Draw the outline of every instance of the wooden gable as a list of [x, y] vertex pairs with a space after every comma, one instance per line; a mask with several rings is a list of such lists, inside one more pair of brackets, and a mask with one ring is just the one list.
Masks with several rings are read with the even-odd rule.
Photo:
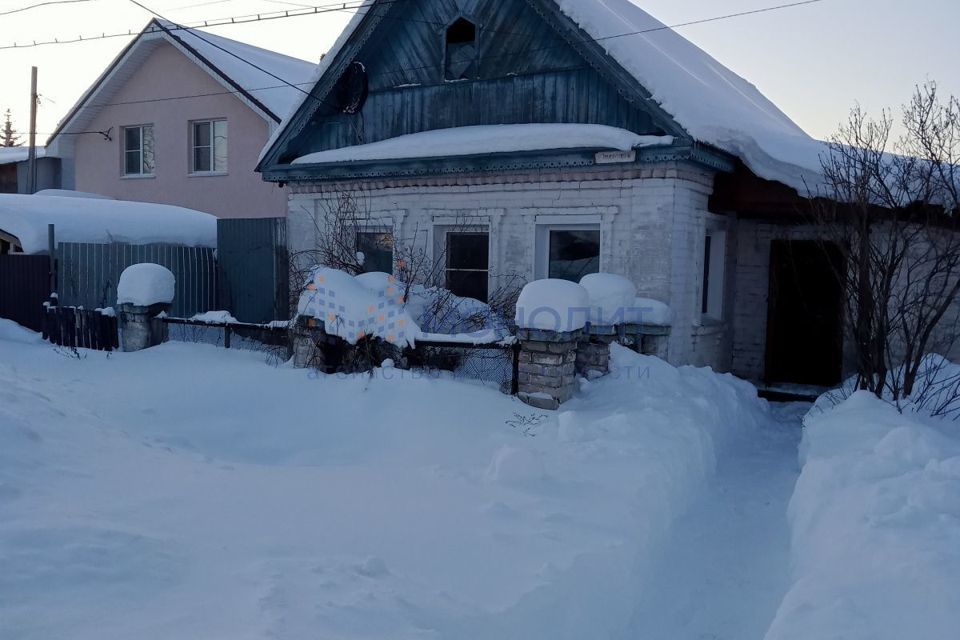
[[[261, 170], [267, 170], [313, 152], [373, 142], [422, 131], [484, 124], [561, 123], [604, 124], [643, 134], [677, 136], [679, 145], [691, 142], [685, 131], [651, 101], [647, 92], [560, 11], [552, 0], [408, 0], [374, 4], [312, 91], [264, 159]], [[469, 21], [476, 29], [476, 58], [465, 79], [449, 79], [447, 29], [459, 20]], [[344, 113], [344, 93], [337, 84], [348, 65], [360, 61], [367, 73], [369, 93], [359, 113]]]

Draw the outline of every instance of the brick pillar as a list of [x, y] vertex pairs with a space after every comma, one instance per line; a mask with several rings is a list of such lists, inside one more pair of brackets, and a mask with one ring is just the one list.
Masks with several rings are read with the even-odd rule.
[[582, 336], [577, 346], [576, 371], [579, 375], [592, 379], [605, 375], [609, 372], [610, 344], [618, 338], [618, 330], [617, 326], [603, 325], [599, 326], [589, 325]]
[[303, 316], [299, 316], [292, 330], [292, 345], [294, 365], [297, 368], [310, 368], [320, 370], [325, 370], [324, 346], [327, 341], [327, 336], [322, 325], [316, 319]]
[[169, 313], [172, 304], [160, 303], [146, 307], [125, 303], [119, 305], [119, 326], [121, 349], [125, 352], [137, 351], [161, 344], [167, 340], [168, 336], [167, 325], [155, 317], [161, 313]]
[[518, 372], [518, 398], [527, 404], [542, 409], [554, 410], [573, 396], [576, 383], [576, 369], [577, 345], [582, 336], [580, 331], [569, 332], [529, 329], [519, 329], [518, 334], [520, 345]]
[[634, 324], [627, 324], [620, 327], [621, 343], [639, 353], [654, 356], [667, 360], [669, 354], [668, 347], [671, 330], [669, 326]]

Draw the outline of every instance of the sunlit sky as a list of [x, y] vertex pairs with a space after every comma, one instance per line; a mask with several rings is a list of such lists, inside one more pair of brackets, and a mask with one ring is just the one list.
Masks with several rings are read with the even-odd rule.
[[[754, 84], [813, 136], [829, 137], [856, 102], [872, 111], [904, 104], [916, 84], [935, 79], [946, 93], [960, 95], [960, 0], [824, 0], [820, 3], [681, 28], [677, 31]], [[15, 50], [0, 48], [0, 113], [11, 108], [17, 130], [25, 133], [28, 127], [30, 66], [38, 66], [41, 103], [38, 119], [38, 140], [42, 143], [81, 94], [130, 40], [129, 36], [70, 44], [49, 45]], [[0, 16], [0, 45], [141, 30], [152, 15], [127, 0], [77, 0]], [[213, 29], [215, 33], [314, 62], [328, 49], [351, 16], [349, 12], [336, 12]], [[143, 0], [144, 4], [169, 19], [189, 24], [202, 20], [294, 9], [308, 4], [329, 5], [329, 0], [201, 0], [191, 3], [181, 0]], [[673, 24], [783, 4], [786, 0], [633, 0], [665, 23]], [[0, 0], [1, 14], [50, 0]]]

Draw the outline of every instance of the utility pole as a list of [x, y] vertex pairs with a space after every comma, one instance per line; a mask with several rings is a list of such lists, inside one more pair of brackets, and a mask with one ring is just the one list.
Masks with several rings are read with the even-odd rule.
[[37, 87], [37, 66], [32, 66], [31, 71], [30, 123], [29, 134], [27, 190], [29, 194], [35, 193], [37, 189], [36, 126], [38, 100]]

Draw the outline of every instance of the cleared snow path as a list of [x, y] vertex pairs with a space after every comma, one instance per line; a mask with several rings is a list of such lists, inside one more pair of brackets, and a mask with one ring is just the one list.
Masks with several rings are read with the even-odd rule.
[[787, 506], [799, 473], [797, 451], [806, 404], [771, 404], [772, 424], [734, 443], [720, 459], [717, 473], [706, 493], [673, 525], [671, 543], [653, 566], [647, 583], [650, 587], [634, 614], [628, 637], [646, 640], [762, 640], [789, 585], [789, 531], [786, 516]]

